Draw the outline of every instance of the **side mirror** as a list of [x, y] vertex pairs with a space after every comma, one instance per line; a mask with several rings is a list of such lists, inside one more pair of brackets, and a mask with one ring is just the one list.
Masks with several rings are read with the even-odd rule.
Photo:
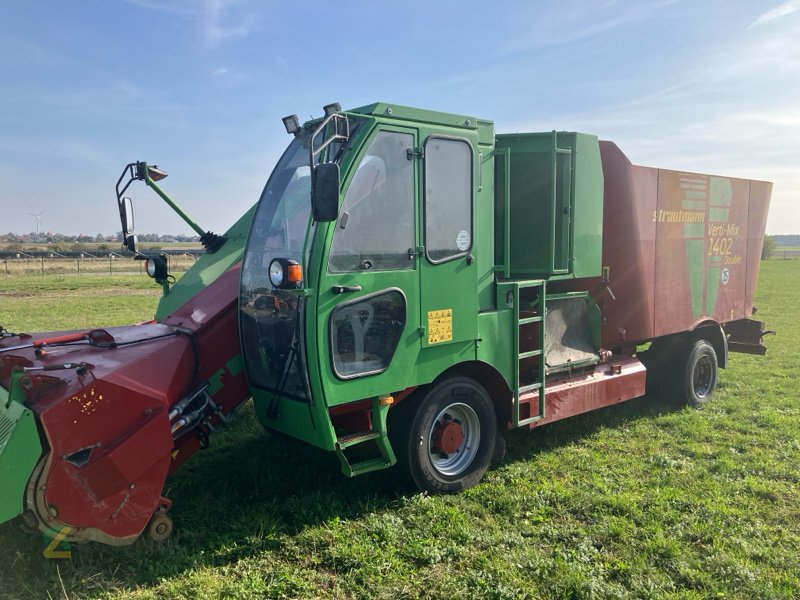
[[119, 203], [120, 219], [122, 228], [123, 236], [127, 236], [128, 233], [133, 233], [134, 229], [134, 217], [132, 201], [130, 197], [123, 197]]
[[132, 201], [129, 197], [123, 197], [118, 201], [123, 238], [123, 245], [132, 252], [137, 253], [137, 239], [134, 233], [134, 215]]
[[314, 220], [318, 222], [327, 222], [334, 221], [338, 218], [339, 202], [340, 174], [338, 163], [323, 163], [317, 165], [314, 169], [312, 201], [312, 212]]

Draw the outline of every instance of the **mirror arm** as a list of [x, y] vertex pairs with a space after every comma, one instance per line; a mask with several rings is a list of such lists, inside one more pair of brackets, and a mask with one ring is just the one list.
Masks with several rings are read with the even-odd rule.
[[212, 253], [217, 251], [225, 242], [228, 238], [212, 233], [214, 232], [204, 230], [184, 213], [152, 179], [145, 168], [144, 179], [145, 183], [152, 189], [200, 236], [200, 240], [207, 251]]
[[145, 174], [144, 182], [154, 190], [158, 196], [163, 199], [197, 234], [201, 236], [207, 233], [203, 229], [192, 220], [172, 201], [166, 193], [162, 191], [160, 187], [151, 179], [149, 175]]

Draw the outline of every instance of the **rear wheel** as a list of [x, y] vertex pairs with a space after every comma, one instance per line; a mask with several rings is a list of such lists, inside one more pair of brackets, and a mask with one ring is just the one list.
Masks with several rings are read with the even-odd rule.
[[711, 399], [717, 384], [718, 363], [716, 353], [713, 346], [705, 340], [700, 339], [693, 343], [683, 365], [682, 372], [681, 400], [690, 405], [700, 405]]
[[452, 493], [473, 486], [481, 480], [493, 457], [497, 436], [496, 417], [492, 403], [485, 389], [472, 379], [465, 377], [454, 377], [443, 380], [412, 400], [405, 406], [398, 406], [399, 413], [393, 423], [393, 440], [399, 462], [419, 489], [432, 493]]

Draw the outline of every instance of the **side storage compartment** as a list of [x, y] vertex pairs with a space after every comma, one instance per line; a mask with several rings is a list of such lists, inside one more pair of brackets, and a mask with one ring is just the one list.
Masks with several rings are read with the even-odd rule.
[[553, 277], [599, 277], [601, 269], [603, 178], [597, 138], [584, 134], [554, 131], [547, 133], [509, 134], [496, 136], [495, 168], [496, 180], [496, 257], [505, 278], [546, 279]]

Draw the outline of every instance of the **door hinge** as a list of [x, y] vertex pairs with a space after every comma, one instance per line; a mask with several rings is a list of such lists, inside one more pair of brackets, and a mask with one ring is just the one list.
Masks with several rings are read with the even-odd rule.
[[422, 159], [424, 155], [423, 149], [420, 147], [415, 148], [407, 148], [407, 160], [411, 160], [415, 157]]

